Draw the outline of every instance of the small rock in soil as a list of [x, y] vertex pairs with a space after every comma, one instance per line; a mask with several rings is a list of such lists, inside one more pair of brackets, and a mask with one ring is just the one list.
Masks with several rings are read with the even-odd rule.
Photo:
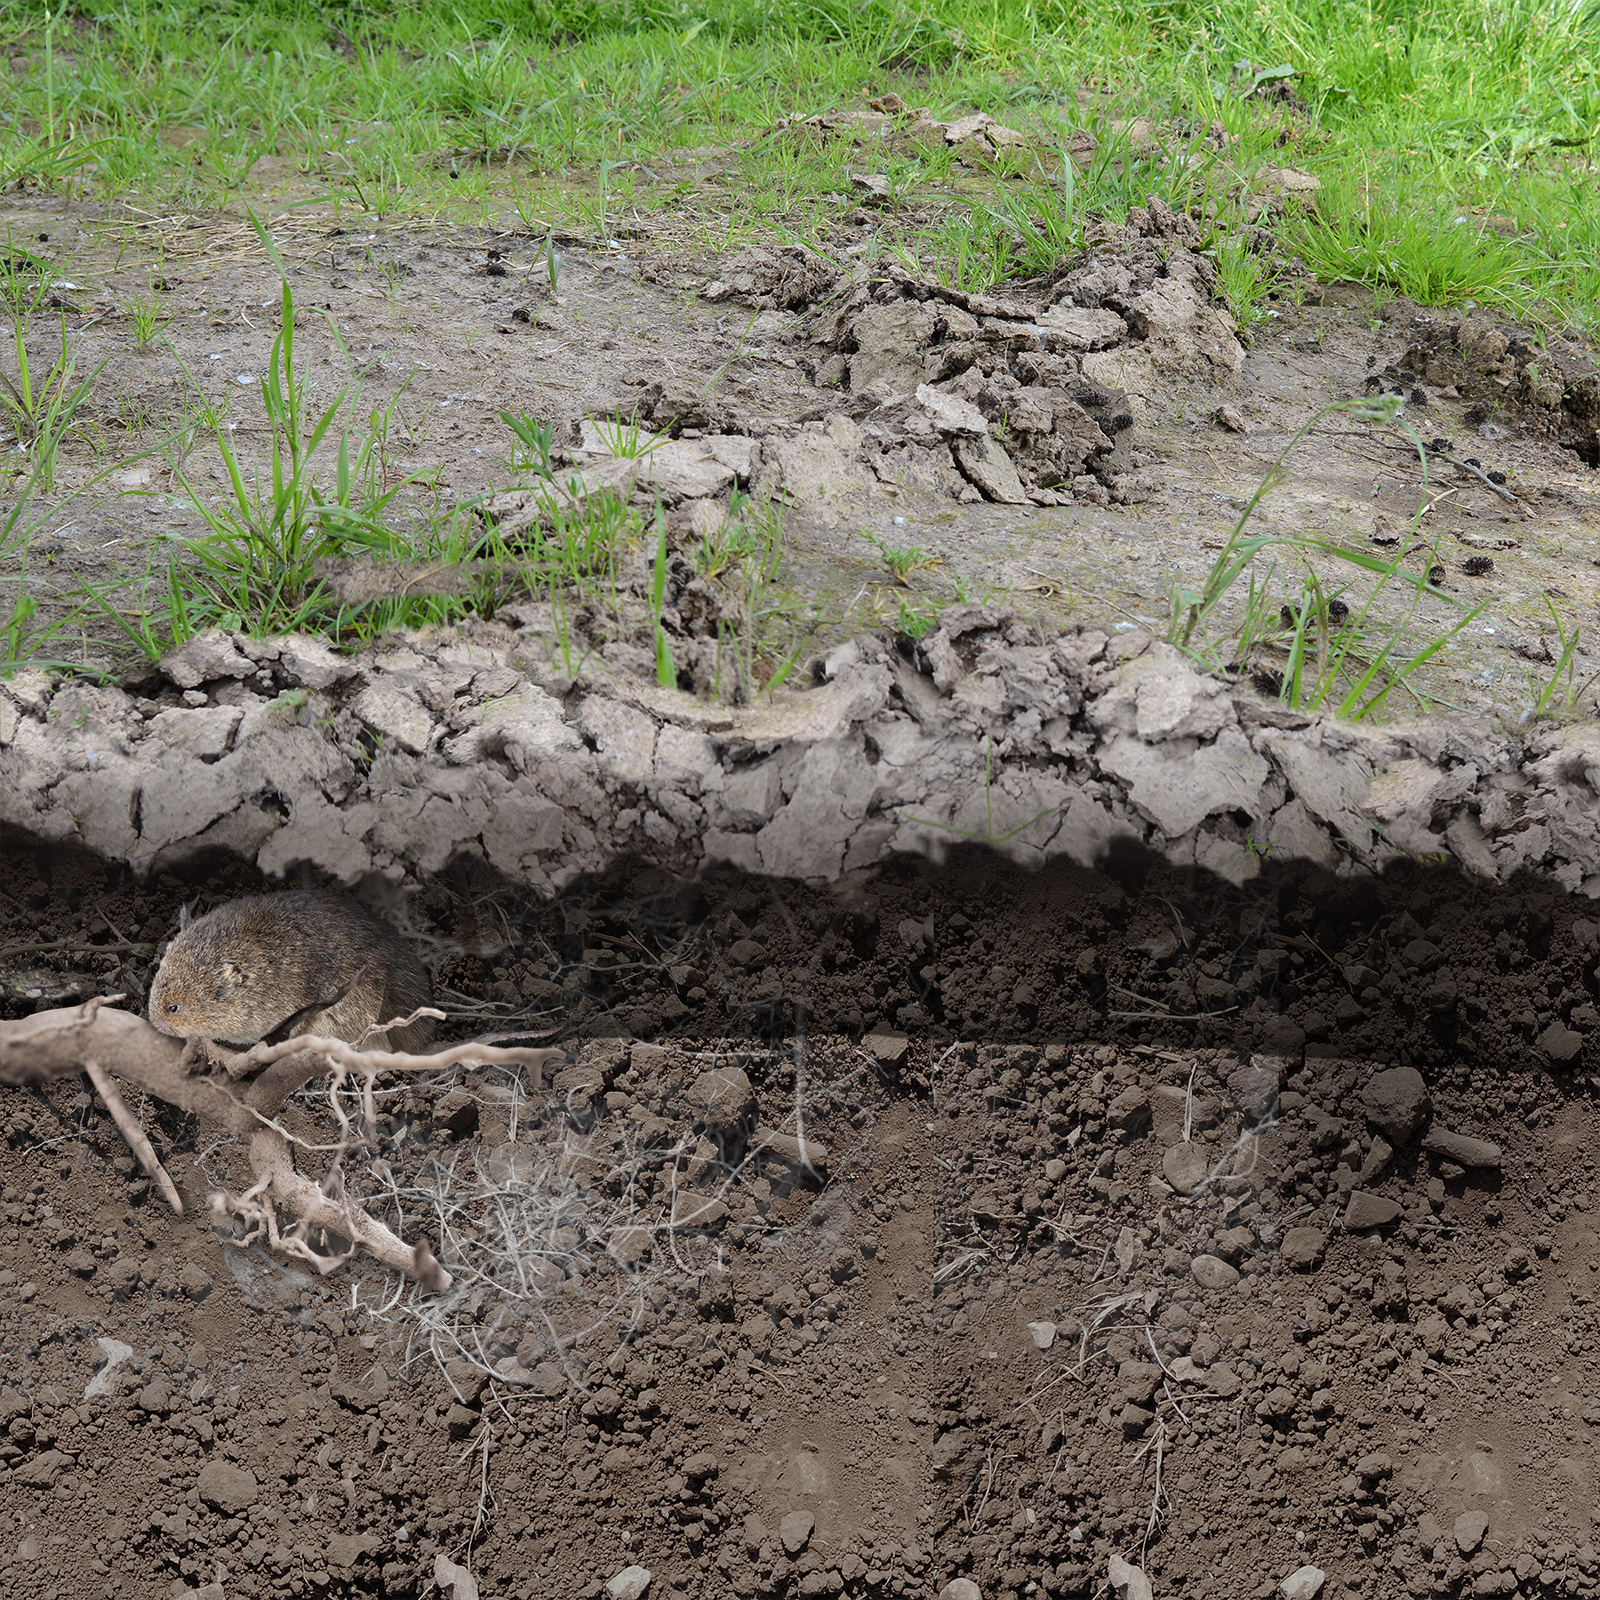
[[1489, 1141], [1461, 1135], [1434, 1126], [1423, 1139], [1423, 1148], [1430, 1153], [1436, 1154], [1469, 1169], [1500, 1168], [1502, 1161], [1502, 1152], [1499, 1146]]
[[814, 1528], [814, 1518], [811, 1513], [797, 1510], [786, 1514], [780, 1522], [779, 1531], [781, 1540], [787, 1553], [792, 1557], [801, 1552], [809, 1542]]
[[1056, 1337], [1056, 1326], [1053, 1322], [1045, 1320], [1028, 1323], [1028, 1330], [1036, 1348], [1042, 1351], [1050, 1349]]
[[1475, 1554], [1485, 1538], [1489, 1523], [1487, 1515], [1481, 1511], [1468, 1511], [1457, 1517], [1454, 1527], [1454, 1535], [1459, 1552], [1463, 1558], [1469, 1558]]
[[1314, 1268], [1321, 1262], [1326, 1244], [1326, 1236], [1322, 1230], [1313, 1227], [1302, 1226], [1289, 1229], [1284, 1235], [1280, 1247], [1280, 1256], [1286, 1265], [1298, 1268]]
[[652, 1580], [653, 1573], [641, 1565], [631, 1565], [614, 1576], [607, 1585], [606, 1592], [613, 1600], [639, 1600], [646, 1592]]
[[1143, 1569], [1128, 1562], [1113, 1551], [1109, 1556], [1108, 1579], [1118, 1600], [1153, 1600], [1152, 1586]]
[[1355, 1232], [1388, 1225], [1400, 1215], [1401, 1207], [1398, 1202], [1390, 1198], [1356, 1190], [1351, 1193], [1344, 1220], [1344, 1227], [1347, 1232]]
[[1218, 1290], [1230, 1287], [1238, 1282], [1239, 1273], [1234, 1267], [1214, 1256], [1201, 1255], [1195, 1257], [1191, 1264], [1192, 1274], [1201, 1287], [1210, 1290]]
[[1326, 1575], [1323, 1570], [1306, 1564], [1280, 1582], [1279, 1590], [1284, 1600], [1317, 1600], [1326, 1581]]
[[1362, 1092], [1362, 1106], [1369, 1121], [1396, 1146], [1404, 1146], [1418, 1133], [1431, 1107], [1431, 1099], [1420, 1073], [1408, 1066], [1384, 1070], [1374, 1075]]
[[1204, 1182], [1209, 1170], [1208, 1160], [1198, 1145], [1187, 1141], [1168, 1148], [1164, 1155], [1162, 1166], [1165, 1179], [1181, 1194], [1190, 1194]]

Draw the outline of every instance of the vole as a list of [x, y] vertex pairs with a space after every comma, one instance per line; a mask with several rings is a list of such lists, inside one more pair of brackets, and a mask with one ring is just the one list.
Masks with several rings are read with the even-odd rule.
[[[149, 1020], [159, 1031], [181, 1037], [198, 1036], [242, 1048], [268, 1038], [314, 1033], [355, 1043], [372, 1024], [407, 1015], [432, 1000], [428, 976], [413, 952], [390, 926], [355, 901], [324, 891], [291, 891], [234, 899], [191, 921], [186, 906], [180, 915], [180, 932], [169, 945], [150, 989]], [[367, 1048], [422, 1052], [434, 1034], [432, 1018], [368, 1039]]]

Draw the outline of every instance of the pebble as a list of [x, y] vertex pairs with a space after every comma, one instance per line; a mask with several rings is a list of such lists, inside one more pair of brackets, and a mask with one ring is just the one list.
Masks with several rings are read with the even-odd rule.
[[1234, 1267], [1214, 1256], [1201, 1255], [1195, 1257], [1191, 1263], [1191, 1272], [1201, 1287], [1211, 1291], [1233, 1287], [1239, 1280], [1239, 1272]]
[[982, 1600], [982, 1593], [979, 1587], [973, 1580], [963, 1577], [958, 1577], [946, 1584], [939, 1592], [939, 1600]]
[[1502, 1164], [1502, 1152], [1499, 1146], [1489, 1141], [1457, 1134], [1435, 1126], [1429, 1130], [1423, 1141], [1423, 1149], [1455, 1162], [1464, 1168], [1486, 1168], [1499, 1169]]
[[886, 1067], [899, 1067], [906, 1061], [910, 1047], [910, 1040], [906, 1035], [891, 1033], [872, 1033], [863, 1040], [864, 1047], [873, 1058]]
[[1145, 1090], [1133, 1085], [1119, 1093], [1110, 1103], [1107, 1109], [1107, 1121], [1112, 1127], [1130, 1129], [1143, 1123], [1149, 1116], [1149, 1099]]
[[639, 1600], [646, 1592], [652, 1580], [653, 1573], [641, 1565], [631, 1565], [612, 1577], [605, 1588], [610, 1600]]
[[1044, 1169], [1044, 1173], [1047, 1183], [1054, 1184], [1060, 1182], [1066, 1175], [1068, 1171], [1067, 1163], [1058, 1157], [1046, 1162]]
[[1399, 1067], [1377, 1072], [1362, 1091], [1361, 1103], [1369, 1122], [1396, 1146], [1406, 1145], [1419, 1131], [1432, 1105], [1426, 1084], [1417, 1070], [1409, 1067]]
[[1050, 1349], [1056, 1337], [1056, 1324], [1047, 1320], [1030, 1322], [1027, 1327], [1036, 1348], [1042, 1351]]
[[1108, 1562], [1108, 1580], [1118, 1600], [1153, 1600], [1152, 1586], [1143, 1569], [1127, 1561], [1115, 1552], [1111, 1552]]
[[1326, 1582], [1326, 1572], [1312, 1564], [1301, 1567], [1280, 1582], [1279, 1591], [1285, 1600], [1317, 1600]]
[[1486, 1536], [1489, 1524], [1488, 1516], [1483, 1511], [1469, 1511], [1458, 1516], [1454, 1525], [1454, 1534], [1457, 1547], [1463, 1558], [1470, 1558], [1478, 1549]]
[[786, 1514], [779, 1524], [779, 1534], [786, 1552], [792, 1557], [804, 1550], [812, 1535], [814, 1528], [814, 1516], [809, 1512], [798, 1510]]
[[1347, 1232], [1361, 1231], [1391, 1224], [1401, 1213], [1401, 1206], [1396, 1200], [1355, 1189], [1350, 1196], [1343, 1224]]
[[1167, 1148], [1162, 1161], [1163, 1174], [1169, 1184], [1181, 1194], [1190, 1194], [1204, 1182], [1210, 1169], [1208, 1159], [1199, 1146], [1192, 1142], [1185, 1141]]
[[1301, 1268], [1315, 1268], [1322, 1259], [1326, 1244], [1326, 1235], [1321, 1229], [1305, 1226], [1297, 1226], [1286, 1231], [1280, 1244], [1280, 1257], [1288, 1265]]

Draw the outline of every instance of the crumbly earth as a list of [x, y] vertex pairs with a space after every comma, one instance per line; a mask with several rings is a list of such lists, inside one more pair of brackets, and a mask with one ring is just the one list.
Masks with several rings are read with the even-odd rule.
[[[1032, 877], [972, 856], [890, 867], [828, 891], [731, 876], [684, 884], [625, 868], [539, 907], [468, 876], [434, 885], [409, 910], [461, 1032], [559, 1025], [570, 1055], [543, 1091], [480, 1073], [382, 1089], [379, 1158], [345, 1161], [348, 1191], [436, 1240], [459, 1285], [433, 1306], [354, 1261], [325, 1278], [212, 1230], [202, 1197], [246, 1170], [242, 1155], [154, 1104], [139, 1113], [186, 1199], [186, 1218], [170, 1217], [87, 1093], [0, 1091], [0, 1304], [4, 1583], [17, 1596], [420, 1594], [429, 1590], [519, 1596], [592, 1596], [632, 1564], [652, 1573], [650, 1595], [932, 1595], [965, 1576], [986, 1600], [1103, 1594], [1112, 1554], [1145, 1568], [1159, 1596], [1267, 1595], [1304, 1565], [1326, 1574], [1323, 1595], [1595, 1594], [1600, 1586], [1593, 1527], [1596, 1323], [1592, 1058], [1599, 922], [1546, 882], [1487, 887], [1418, 867], [1366, 882], [1281, 866], [1233, 893], [1146, 861], [1115, 877], [1060, 869]], [[201, 906], [252, 885], [238, 872], [136, 884], [117, 868], [13, 839], [0, 862], [0, 938], [33, 987], [7, 975], [7, 1015], [140, 978], [164, 938], [184, 897]], [[332, 1126], [308, 1101], [290, 1128], [313, 1143]]]
[[[560, 240], [554, 290], [544, 235], [487, 227], [373, 223], [353, 232], [331, 213], [289, 211], [272, 224], [298, 304], [296, 352], [318, 402], [359, 381], [361, 416], [393, 405], [382, 451], [387, 481], [418, 473], [393, 512], [499, 491], [489, 510], [514, 534], [519, 501], [502, 410], [552, 421], [568, 466], [668, 506], [673, 540], [685, 550], [718, 522], [734, 489], [780, 505], [788, 534], [784, 578], [821, 630], [933, 608], [958, 593], [1002, 597], [1052, 618], [1165, 621], [1170, 585], [1199, 579], [1289, 437], [1328, 401], [1398, 395], [1430, 456], [1425, 480], [1412, 438], [1333, 415], [1291, 453], [1289, 477], [1255, 515], [1251, 531], [1326, 537], [1439, 577], [1410, 622], [1424, 640], [1479, 603], [1485, 609], [1432, 670], [1434, 694], [1460, 708], [1520, 710], [1548, 677], [1564, 648], [1550, 610], [1579, 616], [1595, 594], [1599, 387], [1591, 351], [1484, 315], [1433, 314], [1341, 285], [1316, 287], [1288, 268], [1265, 321], [1237, 336], [1192, 221], [1152, 202], [1049, 279], [969, 296], [870, 257], [871, 214], [828, 242], [834, 261], [795, 249], [710, 257], [667, 218], [600, 249]], [[248, 221], [131, 216], [119, 208], [45, 199], [14, 202], [0, 218], [74, 285], [57, 293], [84, 372], [100, 365], [89, 413], [102, 447], [64, 449], [59, 490], [76, 489], [120, 449], [151, 451], [177, 428], [190, 483], [220, 495], [226, 478], [214, 439], [193, 426], [196, 383], [212, 405], [228, 404], [229, 439], [246, 464], [262, 464], [268, 440], [259, 387], [278, 328], [278, 274]], [[34, 543], [34, 580], [63, 587], [146, 571], [149, 536], [193, 537], [202, 527], [159, 451], [115, 473]], [[673, 450], [619, 461], [613, 419], [638, 419], [676, 434]], [[151, 348], [136, 350], [126, 307], [157, 276], [166, 325]], [[35, 322], [34, 364], [49, 365], [57, 335], [54, 313]], [[1398, 589], [1372, 613], [1374, 626], [1400, 626], [1410, 597]], [[891, 578], [880, 551], [908, 551], [909, 580]], [[1297, 597], [1301, 578], [1292, 556], [1272, 580]], [[1594, 670], [1579, 639], [1574, 686]]]

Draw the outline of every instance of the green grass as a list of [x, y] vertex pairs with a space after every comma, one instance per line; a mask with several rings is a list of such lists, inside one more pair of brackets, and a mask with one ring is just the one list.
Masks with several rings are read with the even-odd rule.
[[[857, 203], [847, 173], [869, 166], [890, 178], [883, 246], [910, 248], [954, 281], [976, 287], [1041, 267], [1070, 246], [1088, 213], [1116, 218], [1151, 191], [1178, 198], [1228, 190], [1265, 160], [1305, 166], [1326, 184], [1316, 214], [1287, 221], [1284, 236], [1313, 268], [1441, 304], [1471, 300], [1586, 328], [1600, 318], [1600, 207], [1593, 205], [1593, 141], [1600, 128], [1600, 10], [1565, 0], [1144, 0], [1092, 5], [984, 0], [728, 0], [692, 5], [666, 0], [558, 0], [509, 9], [487, 0], [368, 9], [292, 0], [88, 0], [62, 15], [14, 3], [0, 8], [0, 34], [31, 62], [0, 122], [0, 177], [7, 183], [213, 207], [251, 184], [262, 156], [285, 163], [275, 175], [379, 217], [445, 210], [580, 226], [600, 237], [653, 210], [703, 224], [705, 241], [735, 242], [765, 227], [811, 232]], [[847, 142], [775, 124], [893, 90], [943, 116], [979, 107], [1040, 135], [1040, 158], [1011, 156], [987, 177], [961, 167], [948, 150], [890, 142], [867, 163]], [[1064, 185], [1059, 139], [1086, 124], [1103, 137], [1096, 165]], [[1150, 115], [1165, 148], [1108, 155], [1112, 119]], [[1189, 144], [1215, 122], [1239, 142], [1199, 175], [1185, 167]], [[721, 151], [712, 182], [682, 178], [665, 158], [709, 146]], [[1237, 258], [1227, 268], [1250, 309], [1255, 282]], [[1270, 94], [1287, 85], [1306, 107], [1293, 117]]]

